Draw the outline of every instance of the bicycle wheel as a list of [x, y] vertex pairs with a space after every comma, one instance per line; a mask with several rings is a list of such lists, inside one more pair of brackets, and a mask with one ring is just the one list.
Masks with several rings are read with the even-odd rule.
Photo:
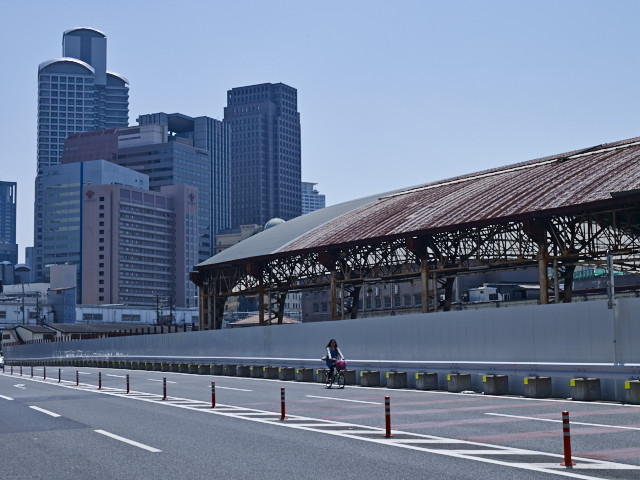
[[325, 379], [326, 387], [330, 389], [333, 383], [333, 376], [329, 374], [328, 370], [325, 374]]
[[345, 378], [343, 373], [338, 373], [337, 378], [337, 384], [340, 389], [343, 389], [345, 386]]

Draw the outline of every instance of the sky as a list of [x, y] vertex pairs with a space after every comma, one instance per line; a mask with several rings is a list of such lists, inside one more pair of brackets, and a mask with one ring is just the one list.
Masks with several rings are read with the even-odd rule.
[[0, 180], [18, 182], [18, 228], [19, 261], [24, 261], [24, 248], [33, 245], [33, 208], [36, 167], [37, 75], [39, 63], [62, 56], [62, 33], [74, 27], [94, 27], [107, 35], [107, 68], [129, 79], [129, 125], [135, 125], [140, 114], [163, 112], [222, 119], [228, 89], [255, 84], [282, 82], [297, 89], [302, 135], [302, 180], [315, 183], [330, 205], [365, 196], [614, 141], [640, 136], [640, 2], [633, 0], [520, 0], [397, 0], [308, 1], [294, 0], [190, 0], [30, 1], [0, 0], [0, 146]]

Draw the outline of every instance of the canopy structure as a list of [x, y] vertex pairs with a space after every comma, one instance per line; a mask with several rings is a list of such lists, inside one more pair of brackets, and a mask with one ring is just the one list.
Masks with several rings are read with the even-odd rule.
[[[556, 301], [571, 302], [573, 273], [577, 265], [605, 266], [608, 252], [612, 253], [616, 270], [637, 272], [640, 264], [640, 141], [639, 137], [453, 178], [354, 200], [306, 214], [253, 236], [199, 264], [191, 274], [191, 280], [199, 286], [201, 328], [221, 328], [225, 301], [229, 296], [258, 295], [262, 323], [266, 308], [281, 317], [287, 292], [323, 288], [331, 290], [331, 313], [333, 319], [358, 316], [358, 295], [365, 284], [374, 280], [421, 281], [422, 312], [430, 311], [429, 300], [444, 292], [444, 310], [450, 308], [454, 278], [483, 269], [539, 268], [540, 303], [548, 303], [551, 291]], [[438, 310], [438, 302], [433, 302], [432, 310]]]

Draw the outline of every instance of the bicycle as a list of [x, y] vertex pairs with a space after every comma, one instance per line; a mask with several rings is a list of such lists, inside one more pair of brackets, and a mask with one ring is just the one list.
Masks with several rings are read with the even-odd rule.
[[333, 375], [330, 375], [328, 370], [325, 374], [325, 383], [327, 388], [331, 388], [334, 382], [339, 387], [337, 388], [343, 389], [345, 385], [345, 377], [343, 371], [346, 367], [346, 361], [340, 360], [335, 362], [334, 366], [335, 368]]

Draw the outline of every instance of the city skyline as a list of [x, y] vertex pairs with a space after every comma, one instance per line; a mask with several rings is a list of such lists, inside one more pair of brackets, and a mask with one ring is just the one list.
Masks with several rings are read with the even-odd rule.
[[[10, 73], [0, 80], [4, 95], [0, 133], [4, 148], [1, 181], [18, 182], [18, 238], [20, 262], [33, 238], [33, 190], [36, 171], [37, 66], [44, 61], [60, 56], [59, 42], [64, 31], [84, 26], [103, 31], [109, 40], [108, 67], [125, 75], [130, 82], [129, 126], [143, 113], [165, 111], [221, 118], [228, 90], [239, 86], [281, 82], [297, 88], [302, 135], [302, 181], [317, 183], [330, 205], [355, 198], [592, 145], [638, 136], [640, 131], [638, 117], [640, 67], [634, 62], [639, 34], [635, 25], [640, 12], [637, 2], [544, 1], [523, 5], [502, 1], [483, 3], [461, 1], [445, 5], [429, 2], [408, 1], [398, 6], [381, 2], [311, 5], [282, 1], [277, 9], [254, 1], [227, 5], [220, 2], [185, 2], [185, 8], [167, 10], [171, 4], [160, 1], [153, 10], [115, 0], [106, 10], [86, 2], [69, 1], [64, 9], [40, 0], [27, 5], [4, 3], [0, 10], [7, 23], [0, 36], [3, 41], [2, 61]], [[34, 5], [39, 15], [31, 18]]]

